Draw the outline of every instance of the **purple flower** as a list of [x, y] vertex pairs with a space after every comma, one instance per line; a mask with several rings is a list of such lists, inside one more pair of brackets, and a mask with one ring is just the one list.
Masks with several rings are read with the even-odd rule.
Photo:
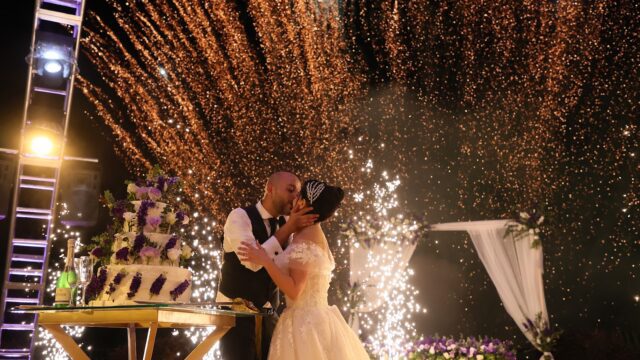
[[96, 247], [91, 251], [91, 255], [97, 258], [99, 258], [103, 256], [104, 254], [104, 252], [102, 248], [100, 247]]
[[144, 186], [141, 186], [136, 189], [136, 199], [141, 200], [148, 194], [148, 188]]
[[116, 291], [116, 286], [120, 284], [123, 279], [127, 274], [125, 270], [121, 270], [114, 278], [110, 284], [108, 289], [107, 294], [111, 294]]
[[129, 299], [130, 299], [135, 296], [141, 284], [141, 280], [142, 274], [138, 271], [132, 280], [132, 281], [130, 285], [128, 294], [127, 295]]
[[160, 256], [160, 250], [154, 247], [150, 246], [146, 246], [140, 250], [140, 256], [150, 258], [156, 258]]
[[175, 247], [177, 243], [178, 237], [174, 235], [169, 239], [165, 245], [165, 251], [169, 250]]
[[179, 181], [179, 177], [171, 177], [167, 179], [167, 184], [170, 186], [178, 182]]
[[176, 288], [171, 291], [170, 292], [171, 299], [174, 301], [183, 294], [185, 290], [189, 287], [190, 283], [189, 280], [184, 280], [183, 282], [179, 284]]
[[115, 255], [117, 260], [124, 261], [128, 261], [129, 249], [128, 247], [123, 247], [117, 251]]
[[113, 216], [119, 219], [122, 219], [126, 210], [126, 208], [128, 204], [128, 202], [123, 200], [118, 200], [114, 205], [111, 211], [112, 216]]
[[149, 291], [151, 295], [158, 295], [160, 292], [167, 279], [165, 275], [164, 274], [160, 274], [154, 281], [151, 286]]
[[85, 297], [89, 300], [94, 300], [100, 293], [103, 289], [105, 285], [107, 277], [107, 271], [105, 267], [101, 267], [99, 270], [97, 276], [95, 273], [92, 277], [89, 284], [87, 286], [86, 293]]
[[141, 233], [142, 234], [138, 234], [134, 240], [133, 248], [132, 249], [134, 253], [139, 253], [147, 241], [147, 238]]
[[151, 200], [156, 201], [162, 196], [162, 192], [158, 188], [152, 187], [154, 188], [149, 188], [148, 195]]
[[146, 218], [148, 213], [148, 209], [155, 206], [154, 202], [150, 200], [142, 200], [141, 204], [138, 210], [137, 218], [138, 222], [137, 223], [139, 228], [142, 229], [146, 223]]
[[159, 176], [157, 180], [157, 184], [156, 189], [160, 191], [164, 191], [165, 189], [166, 180], [164, 176]]
[[161, 222], [162, 221], [160, 217], [161, 216], [151, 216], [147, 218], [147, 224], [151, 227], [155, 229]]
[[176, 219], [178, 224], [182, 224], [184, 222], [185, 216], [184, 212], [180, 210], [181, 211], [176, 212]]

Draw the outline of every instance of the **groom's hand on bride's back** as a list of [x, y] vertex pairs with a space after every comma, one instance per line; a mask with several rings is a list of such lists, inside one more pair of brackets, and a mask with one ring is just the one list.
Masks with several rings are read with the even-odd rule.
[[305, 204], [299, 201], [292, 210], [286, 223], [276, 231], [275, 235], [281, 245], [284, 245], [287, 241], [290, 235], [301, 230], [306, 227], [314, 224], [314, 223], [318, 218], [319, 214], [310, 214], [308, 213], [314, 209], [310, 206], [298, 205], [300, 204]]

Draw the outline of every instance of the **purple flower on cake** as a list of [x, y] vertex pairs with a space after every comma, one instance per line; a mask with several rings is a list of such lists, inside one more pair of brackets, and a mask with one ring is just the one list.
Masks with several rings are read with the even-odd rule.
[[150, 200], [142, 200], [141, 203], [140, 208], [139, 206], [137, 217], [138, 217], [138, 221], [137, 225], [141, 228], [145, 226], [146, 224], [146, 220], [148, 213], [149, 208], [151, 208], [155, 206], [154, 202]]
[[158, 249], [154, 247], [150, 246], [146, 246], [140, 250], [140, 256], [146, 258], [147, 263], [151, 258], [159, 258], [161, 253], [162, 252]]
[[102, 248], [101, 247], [97, 247], [93, 249], [90, 254], [92, 257], [99, 258], [103, 256], [104, 256], [104, 252]]
[[189, 280], [184, 280], [183, 282], [179, 284], [176, 288], [170, 291], [170, 295], [172, 300], [174, 301], [183, 294], [185, 290], [189, 287], [190, 283]]
[[138, 253], [139, 253], [141, 249], [142, 249], [146, 242], [147, 238], [141, 233], [136, 236], [134, 240], [133, 249], [132, 247], [133, 252]]
[[182, 223], [183, 220], [185, 215], [182, 211], [177, 211], [175, 214], [176, 218], [178, 222]]
[[147, 219], [147, 225], [153, 229], [157, 228], [157, 227], [162, 221], [160, 217], [161, 216], [149, 216]]
[[145, 198], [148, 193], [148, 188], [145, 186], [141, 186], [137, 188], [135, 194], [136, 199], [141, 200]]
[[129, 291], [127, 295], [129, 299], [135, 296], [135, 295], [139, 289], [141, 282], [142, 274], [139, 272], [137, 272], [132, 280], [131, 285], [130, 283]]
[[128, 203], [127, 201], [123, 200], [118, 200], [113, 206], [111, 209], [111, 214], [118, 219], [122, 219], [126, 210]]
[[162, 192], [163, 190], [164, 192], [167, 188], [167, 185], [166, 180], [164, 176], [160, 176], [157, 178], [157, 182], [156, 189]]
[[151, 286], [149, 291], [151, 295], [151, 296], [159, 294], [167, 279], [165, 275], [164, 274], [160, 274], [154, 281]]
[[179, 177], [169, 177], [167, 180], [167, 185], [171, 186], [172, 185], [178, 182], [179, 181]]
[[161, 198], [162, 194], [161, 190], [157, 189], [159, 188], [152, 187], [154, 188], [149, 188], [148, 193], [149, 198], [154, 201], [156, 201]]
[[96, 298], [100, 293], [103, 289], [105, 285], [107, 277], [107, 271], [105, 267], [101, 267], [99, 270], [97, 276], [95, 273], [92, 277], [89, 284], [87, 285], [86, 294], [86, 299], [91, 300]]
[[178, 237], [175, 235], [169, 239], [165, 245], [165, 250], [167, 250], [167, 251], [174, 248], [177, 245]]
[[176, 218], [178, 223], [183, 224], [188, 224], [189, 220], [188, 216], [182, 211], [178, 211], [177, 213], [176, 211]]
[[120, 249], [119, 249], [115, 254], [116, 259], [120, 261], [128, 261], [129, 249], [128, 247], [124, 247]]
[[127, 273], [123, 268], [114, 278], [110, 284], [108, 289], [107, 292], [109, 295], [115, 292], [116, 286], [120, 284], [125, 276], [127, 275]]

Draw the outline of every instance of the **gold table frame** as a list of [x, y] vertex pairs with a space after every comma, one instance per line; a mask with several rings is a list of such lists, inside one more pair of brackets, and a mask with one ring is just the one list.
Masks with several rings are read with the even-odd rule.
[[88, 307], [68, 308], [34, 307], [30, 309], [21, 308], [19, 312], [31, 312], [37, 314], [39, 325], [48, 330], [73, 360], [90, 360], [88, 356], [78, 345], [73, 338], [62, 329], [62, 325], [71, 326], [100, 327], [109, 328], [126, 328], [128, 333], [128, 360], [136, 360], [136, 338], [135, 329], [140, 328], [149, 328], [143, 359], [151, 360], [158, 328], [216, 327], [213, 331], [184, 358], [188, 360], [202, 359], [215, 344], [235, 323], [236, 316], [254, 316], [250, 314], [223, 310], [182, 306], [137, 306]]

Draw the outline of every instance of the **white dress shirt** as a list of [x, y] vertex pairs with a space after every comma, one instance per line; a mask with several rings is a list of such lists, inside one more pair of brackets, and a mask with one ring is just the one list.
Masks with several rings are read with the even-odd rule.
[[[240, 208], [235, 208], [228, 216], [224, 228], [224, 239], [223, 248], [224, 252], [236, 252], [243, 242], [248, 242], [252, 244], [257, 244], [255, 236], [253, 234], [251, 222], [248, 215], [244, 209]], [[261, 245], [272, 259], [283, 252], [282, 246], [274, 235], [261, 244]], [[264, 222], [268, 233], [272, 232], [268, 219], [274, 218], [264, 207], [260, 201], [255, 205]], [[241, 261], [242, 265], [255, 272], [260, 270], [263, 266], [247, 261]], [[216, 302], [225, 302], [232, 301], [218, 290], [216, 297]], [[258, 306], [261, 304], [254, 304]]]

